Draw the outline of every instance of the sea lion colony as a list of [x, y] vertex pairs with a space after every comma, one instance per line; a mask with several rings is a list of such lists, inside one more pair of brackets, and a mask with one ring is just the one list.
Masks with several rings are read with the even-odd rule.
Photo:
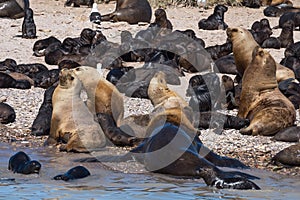
[[[261, 91], [275, 90], [278, 97], [278, 106], [283, 109], [280, 100], [288, 104], [288, 114], [283, 114], [288, 117], [277, 122], [284, 124], [271, 131], [264, 131], [265, 127], [269, 127], [268, 121], [257, 126], [263, 130], [258, 132], [254, 127], [255, 112], [261, 112], [256, 103], [250, 103], [249, 108], [255, 110], [248, 114], [239, 110], [239, 117], [223, 115], [217, 119], [224, 118], [225, 122], [221, 120], [216, 126], [222, 129], [224, 124], [228, 123], [230, 127], [241, 129], [242, 134], [251, 134], [274, 135], [283, 128], [293, 126], [295, 119], [295, 108], [299, 107], [299, 86], [298, 82], [299, 64], [297, 45], [289, 35], [287, 45], [280, 45], [280, 49], [287, 47], [286, 58], [295, 58], [293, 65], [288, 64], [284, 66], [274, 62], [269, 54], [257, 47], [272, 35], [266, 19], [254, 23], [251, 30], [230, 27], [227, 31], [228, 39], [226, 44], [207, 47], [202, 39], [196, 37], [192, 30], [180, 31], [172, 31], [171, 21], [167, 19], [165, 12], [161, 9], [155, 12], [156, 20], [147, 29], [140, 31], [134, 38], [129, 31], [120, 45], [111, 42], [100, 32], [85, 28], [79, 38], [67, 38], [62, 42], [54, 37], [37, 40], [33, 47], [34, 53], [39, 56], [45, 56], [45, 63], [59, 65], [66, 69], [49, 70], [41, 64], [17, 64], [13, 59], [6, 59], [0, 63], [1, 75], [0, 84], [2, 88], [15, 88], [26, 89], [32, 86], [46, 88], [45, 97], [38, 116], [32, 126], [32, 133], [39, 135], [50, 135], [45, 144], [58, 144], [62, 151], [86, 152], [90, 149], [94, 150], [110, 143], [121, 146], [132, 146], [143, 142], [143, 151], [150, 152], [162, 145], [151, 136], [157, 127], [165, 126], [161, 133], [178, 131], [185, 134], [197, 136], [199, 132], [198, 128], [207, 128], [211, 119], [216, 115], [214, 111], [230, 104], [236, 109], [245, 106], [244, 102], [252, 102]], [[231, 63], [230, 70], [222, 69], [222, 73], [232, 74], [239, 77], [238, 85], [242, 85], [245, 77], [253, 66], [269, 66], [262, 70], [269, 76], [264, 81], [265, 77], [249, 83], [242, 90], [234, 89], [238, 84], [224, 85], [225, 89], [224, 94], [217, 97], [210, 92], [212, 88], [217, 93], [223, 94], [221, 90], [215, 90], [221, 85], [217, 78], [205, 78], [204, 82], [196, 79], [190, 83], [191, 102], [187, 102], [167, 88], [167, 94], [160, 89], [151, 93], [155, 78], [163, 72], [167, 75], [160, 79], [159, 84], [179, 84], [172, 82], [187, 73], [209, 70], [211, 61], [216, 62], [233, 52], [235, 63]], [[208, 185], [224, 188], [249, 189], [259, 189], [254, 183], [248, 180], [249, 175], [241, 174], [229, 174], [223, 177], [221, 172], [215, 167], [220, 165], [202, 156], [195, 150], [196, 157], [202, 161], [196, 162], [200, 171], [196, 171], [193, 176], [203, 178]], [[114, 106], [115, 100], [122, 96], [119, 91], [130, 97], [136, 97], [149, 98], [155, 107], [154, 112], [149, 114], [145, 122], [138, 122], [145, 127], [145, 133], [135, 133], [135, 124], [122, 124], [123, 116], [122, 99]], [[85, 82], [87, 78], [77, 73], [85, 68], [96, 69], [89, 67], [77, 67], [83, 65], [89, 65], [93, 67], [97, 63], [102, 63], [102, 67], [114, 71], [110, 78], [114, 77], [114, 85], [103, 79], [97, 78], [96, 82], [101, 86], [108, 85], [110, 89], [104, 89], [98, 99], [97, 85], [90, 87]], [[60, 113], [60, 106], [70, 106], [69, 102], [75, 99], [88, 117], [82, 126], [92, 123], [98, 139], [92, 141], [93, 136], [85, 134], [79, 120], [74, 126], [75, 120]], [[123, 60], [134, 62], [143, 60], [145, 64], [141, 69], [127, 68], [122, 65]], [[154, 172], [174, 174], [174, 169], [171, 165], [161, 170], [151, 170], [151, 166], [146, 166], [154, 158], [143, 158], [151, 160], [144, 161], [145, 167]], [[273, 163], [291, 164], [286, 162], [286, 156], [281, 153], [272, 158]], [[87, 107], [79, 96], [79, 91], [85, 89], [88, 95]], [[27, 76], [27, 78], [14, 78], [8, 74], [13, 72], [17, 72]], [[241, 39], [251, 42], [241, 48], [237, 45]], [[257, 62], [257, 56], [263, 57], [267, 55], [269, 59], [263, 60], [264, 65]], [[68, 89], [68, 84], [73, 85], [70, 94], [57, 90]], [[222, 29], [227, 29], [223, 13], [219, 19], [223, 24]], [[279, 112], [266, 102], [263, 107], [274, 111]], [[1, 115], [6, 115], [8, 106], [1, 108]], [[96, 105], [104, 95], [108, 95], [102, 104]], [[166, 24], [169, 29], [161, 31], [161, 24]], [[150, 139], [143, 141], [137, 136], [143, 135]], [[252, 92], [249, 88], [257, 87], [260, 83], [258, 91]], [[32, 32], [28, 36], [24, 29], [24, 38], [31, 38]], [[192, 110], [196, 104], [199, 110], [196, 114]], [[207, 171], [214, 170], [215, 176], [208, 175]], [[68, 113], [75, 111], [70, 108], [63, 108]], [[286, 86], [282, 88], [277, 85], [284, 81]], [[286, 150], [299, 150], [299, 145]], [[152, 43], [164, 49], [154, 49]], [[229, 82], [228, 78], [222, 78], [222, 83]], [[226, 6], [222, 5], [222, 12], [227, 12]], [[153, 97], [162, 94], [157, 102]], [[98, 115], [98, 124], [94, 119], [94, 114]], [[6, 116], [2, 119], [10, 118], [13, 122], [14, 117]], [[106, 127], [102, 134], [100, 125]], [[221, 184], [213, 178], [224, 180]], [[271, 81], [271, 84], [264, 85], [265, 81]], [[15, 114], [10, 109], [7, 115]], [[177, 46], [172, 46], [172, 42], [176, 41]], [[121, 21], [114, 18], [109, 18], [113, 21]], [[197, 120], [200, 112], [201, 120]], [[236, 186], [235, 182], [243, 182]], [[207, 165], [202, 162], [214, 163]], [[170, 136], [165, 136], [167, 142]], [[265, 114], [258, 114], [263, 118]], [[188, 154], [186, 159], [192, 158]], [[99, 51], [104, 48], [108, 51]], [[28, 10], [29, 5], [23, 10]], [[127, 21], [132, 24], [137, 22]], [[281, 71], [277, 76], [276, 71]], [[166, 65], [162, 69], [161, 64]]]

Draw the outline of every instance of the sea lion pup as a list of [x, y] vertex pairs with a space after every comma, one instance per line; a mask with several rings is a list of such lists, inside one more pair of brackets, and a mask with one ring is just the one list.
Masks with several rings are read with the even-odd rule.
[[[231, 41], [233, 45], [233, 52], [237, 69], [241, 77], [244, 73], [244, 72], [251, 62], [252, 58], [252, 53], [254, 49], [258, 46], [259, 46], [249, 31], [243, 28], [237, 27], [233, 27], [235, 28], [228, 28], [226, 31], [228, 37]], [[276, 80], [279, 82], [286, 79], [291, 78], [295, 78], [294, 72], [293, 71], [278, 63], [276, 63]]]
[[264, 15], [268, 17], [279, 17], [284, 14], [290, 12], [300, 12], [300, 8], [289, 6], [280, 7], [274, 6], [270, 6], [266, 7], [263, 11]]
[[300, 158], [299, 154], [300, 150], [300, 143], [296, 143], [298, 144], [292, 145], [290, 146], [277, 153], [271, 160], [271, 163], [278, 165], [296, 166], [300, 166]]
[[241, 2], [243, 6], [251, 8], [260, 8], [261, 4], [261, 1], [259, 0], [244, 0]]
[[0, 123], [2, 124], [6, 124], [14, 122], [16, 118], [16, 114], [13, 108], [9, 105], [5, 103], [1, 102], [0, 103]]
[[25, 14], [24, 19], [22, 25], [22, 38], [31, 39], [33, 39], [37, 37], [36, 34], [36, 26], [34, 22], [33, 15], [33, 10], [30, 8], [26, 8], [25, 10]]
[[152, 15], [152, 10], [148, 0], [116, 0], [116, 8], [114, 12], [101, 16], [101, 21], [110, 21], [114, 22], [123, 21], [127, 22], [130, 24], [136, 24], [139, 22], [146, 22], [150, 23]]
[[[225, 56], [231, 53], [232, 53], [232, 44], [231, 42], [227, 42], [221, 45], [217, 45], [206, 47], [205, 48], [206, 51], [210, 54], [212, 59], [215, 60], [216, 60]], [[220, 73], [222, 73], [221, 71]]]
[[29, 8], [29, 0], [1, 0], [0, 3], [0, 18], [7, 18], [16, 19], [24, 17], [24, 10], [27, 8]]
[[122, 94], [118, 90], [114, 85], [101, 76], [97, 69], [87, 66], [81, 66], [71, 70], [77, 75], [77, 76], [82, 83], [87, 93], [88, 98], [87, 101], [87, 105], [90, 111], [95, 114], [100, 113], [106, 113], [111, 115], [115, 121], [118, 127], [120, 125], [124, 115], [124, 103]]
[[291, 20], [289, 20], [283, 25], [282, 30], [279, 36], [280, 37], [272, 37], [268, 38], [262, 43], [261, 47], [264, 48], [274, 48], [278, 49], [281, 48], [285, 48], [290, 45], [294, 43], [293, 34], [294, 26], [294, 22]]
[[210, 30], [225, 30], [228, 26], [224, 21], [224, 17], [225, 11], [226, 13], [228, 9], [226, 6], [222, 5], [217, 5], [214, 9], [214, 11], [212, 15], [211, 15], [206, 19], [201, 19], [198, 23], [198, 27], [199, 29]]
[[10, 157], [8, 166], [8, 170], [10, 170], [14, 172], [15, 173], [27, 174], [31, 174], [35, 173], [39, 174], [40, 168], [41, 170], [41, 165], [38, 161], [32, 160], [30, 158], [27, 154], [22, 151], [17, 152], [17, 153]]
[[93, 7], [92, 6], [94, 2], [94, 0], [67, 0], [64, 5], [65, 6], [71, 6], [73, 3], [73, 7], [80, 7], [80, 5], [85, 5], [89, 7]]
[[45, 135], [49, 135], [50, 131], [52, 114], [52, 109], [53, 111], [52, 104], [52, 96], [56, 86], [52, 86], [45, 90], [44, 94], [44, 98], [42, 103], [39, 109], [39, 111], [37, 115], [32, 124], [31, 129], [31, 135], [40, 136]]
[[300, 140], [300, 127], [298, 126], [292, 126], [290, 127], [289, 127], [280, 131], [273, 137], [270, 139], [273, 140], [287, 142], [299, 142]]
[[78, 166], [74, 167], [68, 170], [66, 173], [58, 175], [52, 178], [55, 180], [62, 180], [67, 181], [71, 180], [84, 178], [91, 175], [87, 168], [86, 168], [82, 166]]
[[160, 29], [159, 30], [159, 34], [164, 35], [168, 34], [169, 32], [170, 34], [173, 29], [173, 26], [171, 22], [167, 19], [167, 15], [165, 10], [160, 8], [156, 10], [155, 11], [155, 21], [149, 25], [149, 27], [154, 28]]
[[295, 109], [292, 103], [279, 91], [276, 79], [276, 63], [270, 54], [259, 46], [253, 49], [252, 60], [245, 72], [242, 81], [242, 89], [238, 114], [239, 117], [250, 119], [250, 125], [246, 128], [241, 129], [239, 133], [250, 135], [261, 135], [268, 136], [273, 135], [282, 129], [293, 125], [296, 118], [296, 114]]
[[43, 71], [39, 73], [33, 78], [35, 87], [40, 87], [46, 89], [50, 87], [56, 83], [59, 79], [59, 74], [60, 70], [58, 69], [53, 69], [49, 70]]
[[17, 62], [13, 59], [7, 58], [3, 61], [0, 61], [0, 70], [1, 72], [5, 72], [9, 71], [10, 72], [14, 72], [15, 70], [16, 65], [17, 67]]
[[290, 20], [292, 20], [294, 22], [295, 30], [298, 26], [300, 29], [300, 11], [298, 12], [290, 12], [286, 13], [281, 16], [280, 15], [279, 21], [279, 25], [274, 27], [275, 28], [282, 28], [285, 23]]
[[52, 45], [59, 46], [61, 45], [61, 41], [55, 37], [54, 36], [50, 36], [50, 37], [43, 39], [38, 40], [34, 43], [33, 48], [34, 55], [38, 57], [45, 56], [45, 52], [47, 47], [52, 48], [48, 46], [54, 46]]
[[99, 124], [94, 119], [94, 115], [89, 110], [86, 105], [80, 97], [80, 93], [83, 88], [82, 84], [73, 71], [66, 69], [60, 71], [59, 80], [59, 84], [54, 91], [52, 98], [52, 103], [53, 109], [51, 121], [50, 134], [48, 138], [45, 142], [45, 145], [54, 145], [58, 144], [60, 139], [65, 143], [60, 145], [60, 151], [87, 152], [100, 149], [106, 145], [106, 139]]
[[26, 89], [30, 89], [31, 87], [31, 85], [29, 81], [27, 80], [16, 80], [8, 74], [1, 72], [0, 73], [0, 88], [9, 88]]

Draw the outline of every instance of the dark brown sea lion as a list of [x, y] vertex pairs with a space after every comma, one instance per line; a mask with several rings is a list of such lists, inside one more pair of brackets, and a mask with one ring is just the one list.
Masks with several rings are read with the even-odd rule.
[[298, 126], [292, 126], [290, 127], [289, 127], [280, 131], [273, 137], [270, 139], [273, 140], [287, 142], [299, 142], [300, 138], [300, 127]]
[[59, 74], [60, 70], [58, 69], [50, 69], [52, 70], [47, 70], [40, 72], [37, 74], [36, 74], [34, 78], [33, 77], [35, 87], [39, 87], [44, 88], [46, 89], [50, 87], [57, 82], [58, 82], [59, 78]]
[[[235, 63], [240, 76], [242, 76], [244, 72], [250, 63], [252, 59], [252, 53], [254, 49], [258, 46], [259, 46], [257, 42], [254, 39], [251, 33], [247, 30], [243, 28], [237, 27], [235, 28], [228, 28], [226, 31], [228, 37], [231, 41], [233, 45], [233, 52], [235, 60]], [[295, 78], [294, 72], [293, 71], [278, 63], [276, 63], [276, 78], [278, 82], [290, 78]]]
[[13, 78], [8, 74], [1, 72], [0, 73], [0, 88], [10, 88], [25, 89], [29, 89], [31, 88], [31, 84], [30, 83], [28, 80], [16, 80]]
[[154, 11], [156, 12], [154, 13], [155, 17], [155, 21], [148, 26], [157, 29], [159, 29], [159, 34], [161, 35], [165, 35], [171, 32], [173, 28], [173, 26], [171, 22], [167, 19], [167, 15], [165, 10], [160, 8]]
[[27, 8], [29, 8], [29, 0], [0, 0], [0, 17], [3, 18], [9, 18], [16, 19], [24, 17], [24, 10]]
[[13, 59], [8, 58], [6, 59], [5, 60], [0, 62], [0, 71], [3, 72], [15, 72], [15, 69], [17, 65], [17, 62]]
[[198, 23], [198, 27], [199, 29], [210, 30], [225, 30], [228, 26], [224, 21], [224, 17], [225, 11], [226, 13], [228, 9], [226, 6], [222, 5], [217, 5], [214, 9], [214, 11], [212, 15], [211, 15], [206, 19], [201, 19]]
[[267, 39], [262, 43], [261, 47], [264, 48], [277, 48], [277, 49], [281, 48], [285, 48], [290, 45], [294, 43], [293, 35], [294, 27], [294, 23], [292, 20], [288, 20], [290, 21], [285, 22], [283, 26], [282, 25], [282, 30], [279, 36], [280, 37], [274, 38], [276, 37], [271, 37]]
[[52, 106], [52, 96], [56, 86], [52, 86], [45, 90], [44, 94], [44, 98], [42, 103], [40, 107], [37, 115], [32, 124], [31, 129], [31, 134], [35, 136], [49, 135], [50, 131], [52, 114], [53, 107]]
[[270, 6], [266, 7], [263, 11], [264, 15], [268, 17], [279, 17], [284, 14], [288, 12], [300, 12], [300, 8], [298, 8], [290, 6], [276, 7], [278, 6]]
[[293, 125], [295, 121], [296, 117], [295, 109], [292, 103], [279, 91], [276, 79], [276, 63], [270, 54], [266, 51], [259, 47], [253, 49], [252, 60], [250, 64], [247, 68], [243, 76], [242, 83], [242, 89], [238, 114], [239, 117], [250, 119], [250, 125], [246, 128], [240, 130], [241, 134], [263, 135], [267, 136], [275, 134], [282, 129]]
[[36, 34], [36, 26], [34, 22], [33, 15], [33, 10], [30, 8], [26, 8], [25, 10], [25, 14], [24, 19], [22, 25], [22, 38], [31, 39], [33, 39], [37, 37]]
[[260, 8], [261, 4], [261, 0], [243, 0], [242, 3], [243, 6], [251, 8]]
[[68, 69], [72, 69], [80, 66], [80, 64], [72, 60], [62, 60], [62, 61], [58, 63], [58, 68], [61, 69], [65, 68]]
[[74, 7], [80, 7], [80, 5], [85, 5], [89, 7], [93, 7], [92, 6], [94, 2], [94, 0], [67, 0], [64, 5], [65, 6], [71, 6], [73, 4]]
[[232, 53], [232, 44], [231, 42], [227, 42], [221, 45], [217, 45], [206, 47], [205, 50], [210, 54], [212, 59], [215, 60], [216, 60], [231, 53]]
[[14, 172], [15, 173], [28, 174], [39, 173], [40, 169], [41, 169], [41, 165], [38, 161], [32, 160], [30, 158], [27, 154], [22, 151], [20, 151], [9, 158], [8, 170], [10, 170]]
[[272, 28], [270, 26], [269, 20], [265, 18], [264, 18], [259, 21], [255, 21], [252, 25], [250, 30], [249, 30], [251, 33], [256, 42], [260, 45], [267, 39], [272, 35]]
[[50, 37], [43, 39], [38, 40], [34, 43], [33, 47], [34, 55], [39, 57], [41, 56], [45, 56], [45, 49], [49, 47], [49, 49], [52, 48], [48, 46], [52, 45], [59, 46], [61, 45], [61, 41], [55, 37], [54, 36], [50, 36]]
[[110, 21], [114, 22], [123, 21], [127, 22], [130, 24], [136, 24], [139, 22], [146, 22], [150, 23], [152, 15], [152, 10], [148, 0], [117, 0], [116, 3], [116, 8], [114, 12], [101, 16], [101, 21]]
[[298, 143], [296, 144], [291, 146], [284, 149], [276, 154], [271, 160], [271, 162], [277, 165], [297, 166], [300, 166], [300, 158], [299, 154], [300, 150], [300, 143]]
[[21, 73], [26, 75], [31, 78], [33, 78], [39, 73], [43, 71], [48, 71], [48, 69], [44, 64], [40, 63], [33, 63], [29, 64], [20, 64], [16, 66], [15, 72]]
[[87, 168], [86, 168], [82, 166], [78, 166], [74, 167], [67, 171], [66, 173], [53, 177], [54, 180], [62, 180], [67, 181], [71, 180], [84, 178], [91, 175]]
[[298, 26], [300, 29], [300, 11], [298, 12], [289, 12], [282, 15], [279, 19], [279, 25], [273, 28], [282, 28], [285, 23], [290, 20], [292, 20], [294, 23], [295, 30]]
[[[56, 87], [52, 96], [52, 103], [53, 109], [51, 123], [50, 133], [44, 145], [55, 145], [60, 144], [59, 148], [61, 151], [74, 152], [87, 152], [103, 148], [106, 144], [106, 139], [99, 124], [94, 120], [94, 116], [80, 97], [81, 91], [83, 87], [81, 82], [72, 70], [62, 69], [59, 76], [59, 85]], [[63, 145], [59, 143], [63, 141]]]
[[124, 131], [126, 128], [126, 132], [124, 132], [121, 128], [117, 127], [115, 122], [113, 118], [110, 114], [104, 113], [97, 113], [97, 118], [100, 125], [107, 139], [114, 144], [114, 145], [123, 147], [124, 146], [134, 146], [140, 142], [140, 140], [134, 136], [136, 135], [135, 134], [132, 129], [128, 126], [123, 126]]
[[5, 103], [1, 102], [0, 103], [0, 123], [2, 124], [6, 124], [14, 122], [16, 118], [16, 114], [13, 108], [9, 105]]
[[215, 61], [215, 65], [219, 73], [229, 74], [236, 75], [238, 74], [237, 68], [235, 64], [234, 56], [231, 54], [230, 54], [226, 56], [223, 56]]

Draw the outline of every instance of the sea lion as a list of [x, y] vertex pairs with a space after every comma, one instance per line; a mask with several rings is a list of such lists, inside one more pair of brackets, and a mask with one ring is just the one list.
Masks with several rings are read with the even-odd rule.
[[252, 25], [250, 30], [249, 30], [251, 33], [256, 42], [260, 45], [273, 34], [272, 29], [270, 26], [269, 20], [265, 18], [264, 18], [259, 21], [255, 21]]
[[[241, 77], [244, 73], [244, 72], [250, 63], [252, 59], [252, 53], [254, 49], [258, 46], [259, 46], [249, 31], [243, 28], [238, 27], [236, 28], [228, 28], [226, 31], [228, 37], [231, 41], [233, 45], [233, 52], [237, 69]], [[276, 78], [278, 82], [290, 78], [295, 78], [294, 72], [293, 71], [278, 63], [276, 63]]]
[[173, 26], [170, 20], [167, 19], [167, 15], [165, 10], [161, 8], [158, 9], [154, 11], [156, 12], [154, 13], [155, 17], [155, 21], [149, 25], [149, 27], [159, 29], [159, 34], [161, 35], [165, 35], [171, 32], [173, 28]]
[[36, 74], [37, 75], [33, 78], [35, 87], [40, 87], [46, 89], [50, 87], [57, 82], [58, 82], [59, 78], [59, 74], [60, 70], [58, 69], [50, 69], [52, 70], [48, 70], [42, 71]]
[[294, 23], [294, 28], [295, 28], [299, 27], [300, 29], [300, 11], [298, 12], [288, 12], [284, 14], [281, 17], [280, 15], [279, 21], [279, 25], [273, 28], [283, 28], [283, 26], [287, 21], [292, 20]]
[[282, 27], [282, 30], [278, 38], [271, 37], [265, 40], [261, 46], [263, 48], [277, 48], [277, 49], [281, 48], [285, 48], [293, 44], [294, 42], [293, 35], [294, 27], [294, 23], [292, 20], [288, 20]]
[[88, 169], [82, 166], [78, 166], [74, 167], [68, 170], [66, 173], [58, 175], [52, 178], [55, 180], [62, 180], [67, 181], [71, 180], [84, 178], [91, 175]]
[[48, 71], [48, 69], [44, 64], [40, 63], [33, 63], [29, 64], [20, 64], [16, 66], [15, 72], [21, 73], [26, 75], [31, 78], [33, 78], [39, 73], [43, 71]]
[[38, 57], [43, 56], [45, 56], [45, 49], [49, 47], [49, 49], [52, 48], [48, 46], [52, 45], [51, 46], [55, 45], [53, 46], [59, 46], [61, 45], [61, 41], [55, 37], [54, 36], [50, 36], [50, 37], [43, 39], [38, 40], [34, 43], [33, 47], [34, 55]]
[[75, 68], [80, 66], [80, 64], [74, 61], [70, 60], [62, 60], [62, 61], [58, 63], [58, 68], [61, 69], [65, 68], [70, 69]]
[[146, 22], [150, 23], [152, 15], [152, 10], [148, 0], [117, 0], [116, 3], [116, 7], [114, 12], [101, 16], [101, 21], [110, 21], [114, 22], [123, 21], [127, 22], [130, 24], [136, 24], [139, 22]]
[[212, 15], [211, 15], [206, 19], [201, 19], [198, 23], [198, 27], [199, 29], [210, 30], [225, 30], [228, 26], [224, 21], [224, 17], [225, 11], [226, 13], [228, 9], [226, 6], [222, 5], [217, 5], [214, 9], [214, 11]]
[[33, 10], [30, 8], [26, 8], [25, 10], [25, 14], [24, 19], [22, 25], [22, 38], [31, 39], [33, 39], [37, 37], [36, 34], [36, 26], [34, 22], [33, 15]]
[[85, 5], [89, 7], [93, 7], [92, 6], [94, 2], [94, 0], [67, 0], [64, 5], [65, 6], [71, 6], [73, 3], [73, 7], [80, 7], [80, 5]]
[[234, 56], [232, 54], [228, 54], [230, 55], [223, 56], [215, 61], [215, 65], [218, 71], [216, 72], [227, 74], [237, 75], [238, 73], [235, 63]]
[[22, 151], [17, 152], [17, 153], [10, 157], [8, 166], [8, 170], [10, 170], [14, 172], [15, 173], [27, 174], [31, 174], [35, 173], [39, 174], [41, 168], [41, 164], [37, 161], [35, 160], [31, 160], [29, 156], [25, 153]]
[[272, 6], [276, 6], [281, 4], [285, 4], [293, 6], [291, 5], [293, 5], [292, 1], [288, 0], [262, 0], [261, 2], [262, 6], [266, 6], [267, 5]]
[[278, 6], [270, 6], [266, 7], [263, 11], [264, 15], [268, 17], [279, 17], [284, 14], [288, 12], [300, 12], [300, 8], [298, 8], [290, 6], [276, 7]]
[[[109, 114], [105, 113], [97, 113], [97, 118], [100, 125], [107, 139], [115, 145], [118, 146], [133, 146], [139, 143], [140, 141], [139, 139], [135, 137], [135, 133], [133, 131], [130, 127], [130, 126], [123, 125], [122, 129], [116, 126], [116, 122], [115, 124], [113, 117]], [[126, 130], [125, 132], [122, 130]]]
[[287, 142], [299, 142], [300, 138], [300, 127], [298, 126], [292, 126], [290, 127], [289, 127], [280, 131], [273, 137], [270, 139], [273, 140]]
[[212, 59], [215, 60], [216, 60], [231, 53], [232, 53], [232, 44], [231, 42], [227, 42], [221, 45], [217, 45], [206, 47], [205, 50], [210, 54]]
[[27, 80], [16, 80], [13, 78], [8, 74], [1, 72], [0, 73], [0, 88], [9, 88], [26, 89], [30, 89], [31, 87], [31, 85], [29, 81]]
[[11, 77], [18, 81], [26, 80], [32, 85], [30, 86], [34, 86], [34, 80], [26, 75], [21, 73], [15, 72], [10, 72], [12, 73], [8, 73]]
[[6, 59], [5, 60], [0, 62], [0, 71], [3, 72], [7, 72], [7, 71], [11, 72], [15, 72], [15, 69], [17, 65], [17, 62], [13, 59], [8, 58]]
[[118, 90], [114, 85], [101, 76], [97, 69], [87, 66], [81, 66], [71, 70], [77, 75], [77, 76], [82, 83], [87, 93], [88, 98], [87, 105], [90, 111], [95, 114], [100, 113], [106, 113], [111, 115], [115, 121], [118, 127], [120, 125], [124, 115], [124, 103], [122, 94]]
[[35, 136], [49, 135], [50, 131], [52, 114], [52, 109], [53, 111], [52, 104], [52, 96], [56, 86], [52, 86], [45, 90], [44, 94], [44, 98], [42, 103], [40, 107], [37, 115], [32, 124], [31, 129], [31, 134]]
[[14, 122], [16, 118], [16, 114], [13, 108], [9, 105], [5, 103], [1, 102], [0, 103], [0, 123], [2, 124], [6, 124]]
[[300, 150], [300, 143], [296, 143], [298, 144], [292, 145], [284, 149], [279, 152], [271, 159], [271, 163], [278, 165], [298, 166], [300, 166], [300, 158], [299, 154]]
[[83, 85], [72, 70], [62, 69], [59, 76], [59, 84], [54, 91], [52, 98], [52, 103], [53, 109], [51, 121], [50, 135], [45, 142], [45, 145], [56, 145], [61, 139], [65, 144], [60, 144], [60, 150], [71, 152], [88, 152], [91, 150], [98, 150], [106, 145], [106, 139], [99, 124], [94, 119], [94, 115], [89, 110], [86, 105], [80, 97], [81, 90], [83, 89]]
[[292, 103], [279, 91], [276, 79], [276, 63], [272, 56], [265, 50], [259, 47], [255, 47], [252, 54], [252, 60], [248, 67], [247, 67], [242, 80], [242, 89], [238, 114], [239, 117], [250, 119], [250, 125], [246, 128], [240, 129], [241, 134], [264, 135], [266, 136], [273, 135], [282, 129], [293, 125], [295, 121], [296, 117], [295, 109]]
[[242, 0], [242, 2], [241, 2], [243, 6], [251, 8], [260, 8], [261, 4], [261, 0]]
[[0, 17], [3, 18], [7, 18], [16, 19], [24, 17], [24, 10], [27, 8], [29, 8], [29, 0], [1, 0], [0, 3]]

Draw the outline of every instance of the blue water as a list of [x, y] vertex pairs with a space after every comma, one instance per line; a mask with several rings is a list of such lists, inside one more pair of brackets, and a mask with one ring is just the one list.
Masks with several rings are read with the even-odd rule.
[[[1, 144], [0, 151], [0, 179], [0, 199], [61, 199], [109, 199], [113, 200], [136, 199], [145, 199], [149, 200], [162, 199], [168, 199], [172, 200], [183, 199], [249, 199], [253, 200], [260, 199], [280, 200], [285, 199], [300, 199], [300, 182], [299, 178], [295, 178], [287, 177], [260, 170], [251, 170], [245, 171], [262, 178], [254, 181], [263, 189], [259, 191], [223, 190], [219, 190], [215, 188], [207, 187], [201, 179], [178, 179], [163, 175], [144, 172], [140, 173], [136, 173], [140, 166], [133, 163], [125, 164], [126, 171], [132, 171], [135, 173], [125, 173], [109, 169], [100, 163], [85, 163], [81, 164], [89, 169], [92, 175], [86, 178], [67, 182], [51, 180], [51, 178], [58, 174], [63, 173], [69, 169], [79, 164], [74, 162], [74, 158], [78, 158], [78, 154], [52, 152], [46, 149], [41, 148], [37, 149], [25, 149], [13, 147], [7, 144]], [[37, 175], [30, 175], [14, 174], [7, 170], [8, 160], [11, 155], [20, 150], [22, 150], [29, 154], [32, 159], [39, 160], [42, 164], [41, 174]], [[6, 180], [2, 178], [14, 178], [14, 181]], [[88, 155], [79, 155], [83, 157]], [[130, 169], [133, 166], [134, 170]]]

